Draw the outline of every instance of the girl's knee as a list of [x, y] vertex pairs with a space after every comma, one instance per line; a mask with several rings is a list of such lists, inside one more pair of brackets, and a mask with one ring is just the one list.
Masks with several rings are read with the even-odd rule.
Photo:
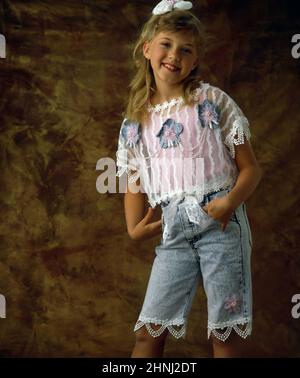
[[[137, 342], [141, 342], [154, 343], [152, 344], [164, 342], [168, 334], [168, 330], [166, 329], [158, 336], [151, 335], [147, 329], [145, 325], [144, 325], [139, 329], [135, 332], [136, 343]], [[151, 329], [154, 331], [157, 331], [163, 326], [159, 325], [150, 324]]]

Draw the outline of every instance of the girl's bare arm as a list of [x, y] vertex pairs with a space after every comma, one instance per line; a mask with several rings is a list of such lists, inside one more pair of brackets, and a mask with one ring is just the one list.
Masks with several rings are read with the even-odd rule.
[[249, 198], [256, 188], [262, 177], [262, 171], [256, 159], [250, 143], [246, 140], [244, 144], [235, 146], [236, 156], [236, 163], [239, 170], [239, 174], [236, 182], [233, 188], [226, 196], [214, 199], [202, 208], [209, 213], [208, 215], [221, 222], [221, 230], [224, 231], [233, 211], [243, 202]]
[[263, 173], [261, 168], [255, 157], [251, 144], [245, 139], [245, 143], [240, 145], [235, 146], [236, 154], [236, 163], [239, 170], [239, 175], [234, 187], [228, 195], [227, 195], [234, 208], [237, 208], [240, 204], [248, 199], [254, 191], [258, 185], [262, 177]]
[[[128, 184], [127, 189], [124, 196], [124, 206], [127, 229], [129, 235], [131, 239], [136, 240], [142, 240], [150, 238], [157, 235], [161, 232], [161, 221], [159, 211], [157, 208], [153, 209], [150, 206], [147, 210], [146, 201], [146, 194], [141, 192], [134, 193], [134, 192], [130, 190], [132, 184]], [[136, 185], [139, 186], [139, 179]]]

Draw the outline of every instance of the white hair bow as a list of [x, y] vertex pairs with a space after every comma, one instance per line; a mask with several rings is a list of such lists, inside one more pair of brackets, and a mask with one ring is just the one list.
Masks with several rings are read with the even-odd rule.
[[152, 12], [155, 15], [161, 15], [171, 11], [174, 9], [178, 9], [185, 10], [192, 9], [193, 5], [190, 1], [176, 0], [162, 0], [161, 2], [156, 5]]

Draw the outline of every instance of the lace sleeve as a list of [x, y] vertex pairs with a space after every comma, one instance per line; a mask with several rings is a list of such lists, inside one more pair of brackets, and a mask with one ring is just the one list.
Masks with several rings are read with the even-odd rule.
[[139, 172], [139, 168], [138, 159], [135, 153], [140, 137], [140, 131], [139, 124], [130, 122], [126, 119], [124, 119], [121, 126], [119, 134], [118, 147], [116, 153], [116, 161], [117, 169], [116, 176], [121, 177], [125, 172], [128, 176], [129, 183], [134, 183], [140, 176]]
[[247, 119], [242, 111], [233, 99], [226, 93], [220, 89], [216, 87], [211, 87], [209, 91], [212, 98], [212, 101], [216, 103], [220, 111], [220, 124], [222, 141], [226, 145], [230, 152], [231, 157], [234, 159], [235, 157], [235, 150], [234, 145], [239, 145], [245, 143], [245, 138], [249, 141], [251, 136], [248, 119]]

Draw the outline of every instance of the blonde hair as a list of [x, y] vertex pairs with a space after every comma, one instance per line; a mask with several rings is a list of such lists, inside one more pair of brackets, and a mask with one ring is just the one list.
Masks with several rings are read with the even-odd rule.
[[[196, 44], [198, 59], [203, 56], [205, 35], [204, 28], [202, 24], [194, 14], [186, 10], [174, 10], [162, 15], [153, 15], [145, 24], [135, 46], [133, 53], [133, 57], [137, 71], [129, 86], [130, 92], [126, 110], [123, 116], [132, 121], [141, 122], [147, 117], [146, 113], [146, 105], [151, 96], [156, 90], [155, 80], [150, 62], [144, 57], [143, 50], [143, 46], [146, 41], [150, 41], [159, 33], [163, 31], [172, 32], [187, 31], [191, 31], [196, 40]], [[188, 104], [192, 102], [191, 93], [198, 87], [201, 80], [200, 72], [198, 64], [185, 79], [183, 83], [184, 94], [183, 96], [186, 103]]]

